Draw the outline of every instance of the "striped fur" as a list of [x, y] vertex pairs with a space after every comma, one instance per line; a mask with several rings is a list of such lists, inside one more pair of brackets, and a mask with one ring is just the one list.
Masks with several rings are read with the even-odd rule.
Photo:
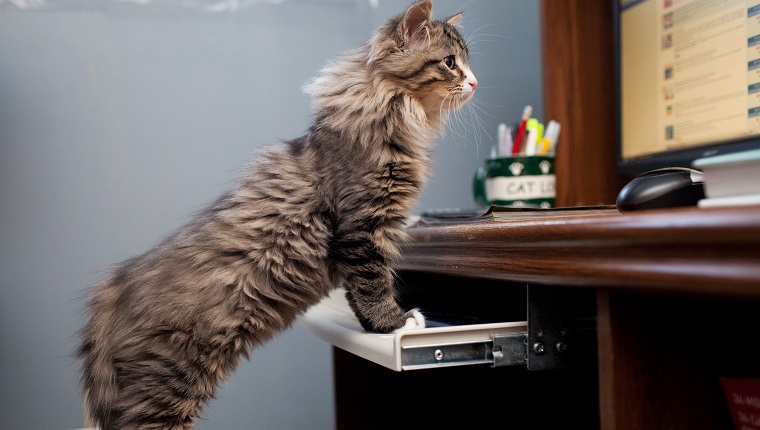
[[459, 15], [446, 22], [432, 21], [430, 0], [422, 0], [380, 28], [369, 42], [332, 62], [306, 88], [314, 103], [315, 119], [307, 135], [263, 150], [238, 185], [150, 251], [116, 266], [105, 280], [93, 288], [88, 305], [89, 320], [82, 330], [78, 354], [83, 364], [82, 380], [88, 417], [102, 429], [188, 429], [215, 392], [219, 383], [233, 371], [242, 356], [291, 325], [297, 317], [339, 285], [345, 286], [351, 307], [366, 330], [385, 333], [404, 328], [425, 326], [419, 311], [404, 312], [396, 303], [390, 264], [398, 255], [398, 243], [405, 238], [402, 225], [419, 193], [429, 169], [431, 144], [447, 110], [460, 106], [471, 94], [477, 84], [469, 68], [466, 46], [453, 26]]

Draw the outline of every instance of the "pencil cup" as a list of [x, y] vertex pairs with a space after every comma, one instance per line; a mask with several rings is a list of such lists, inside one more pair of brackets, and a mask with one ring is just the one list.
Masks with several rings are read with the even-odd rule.
[[554, 207], [556, 194], [555, 181], [554, 156], [517, 156], [513, 157], [500, 157], [487, 160], [485, 164], [477, 169], [473, 182], [473, 191], [476, 202], [484, 206], [495, 205], [499, 206], [549, 208]]

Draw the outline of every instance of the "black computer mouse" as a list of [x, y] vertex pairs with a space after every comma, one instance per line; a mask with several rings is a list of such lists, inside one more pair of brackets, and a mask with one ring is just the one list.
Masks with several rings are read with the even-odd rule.
[[646, 209], [665, 208], [696, 205], [698, 201], [704, 198], [704, 176], [702, 172], [693, 169], [680, 167], [670, 167], [649, 171], [633, 179], [621, 189], [617, 198], [616, 205], [619, 211], [629, 211]]

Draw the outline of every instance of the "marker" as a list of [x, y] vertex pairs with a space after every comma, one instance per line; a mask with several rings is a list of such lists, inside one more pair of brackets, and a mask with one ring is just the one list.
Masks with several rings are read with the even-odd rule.
[[538, 150], [537, 150], [539, 155], [546, 155], [548, 154], [551, 147], [551, 141], [549, 137], [544, 136], [538, 145]]
[[536, 155], [538, 142], [541, 138], [542, 131], [543, 127], [540, 127], [540, 124], [536, 118], [529, 118], [527, 122], [526, 129], [528, 132], [528, 137], [526, 141], [526, 146], [524, 151], [526, 155]]
[[512, 151], [512, 155], [519, 155], [521, 143], [524, 136], [525, 131], [528, 119], [529, 119], [532, 113], [532, 106], [528, 105], [524, 108], [521, 120], [514, 143]]
[[546, 150], [546, 153], [552, 155], [555, 153], [558, 139], [561, 127], [557, 121], [552, 120], [547, 124], [546, 130], [545, 137], [549, 139], [549, 146]]
[[557, 125], [556, 121], [552, 120], [546, 125], [544, 137], [540, 141], [538, 147], [538, 155], [547, 155], [550, 151], [554, 135], [555, 135], [555, 129]]

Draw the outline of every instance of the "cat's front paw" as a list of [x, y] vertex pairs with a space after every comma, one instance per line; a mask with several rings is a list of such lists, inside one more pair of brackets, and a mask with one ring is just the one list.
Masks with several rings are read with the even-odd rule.
[[394, 330], [394, 333], [404, 330], [418, 329], [422, 329], [426, 327], [425, 318], [423, 314], [417, 309], [413, 309], [406, 313], [407, 318], [404, 326]]

